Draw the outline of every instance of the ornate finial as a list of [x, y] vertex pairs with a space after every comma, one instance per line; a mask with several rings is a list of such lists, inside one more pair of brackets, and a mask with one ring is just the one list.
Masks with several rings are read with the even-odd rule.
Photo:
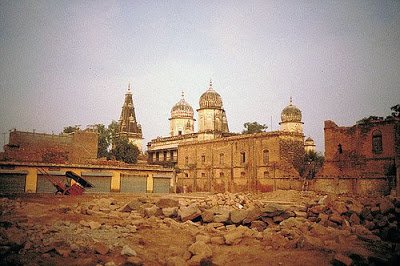
[[212, 79], [210, 77], [210, 82], [209, 85], [211, 89], [212, 86]]
[[183, 100], [184, 98], [184, 92], [183, 90], [181, 94], [182, 98]]
[[132, 91], [131, 90], [131, 83], [129, 81], [128, 86], [128, 92]]
[[290, 105], [292, 105], [292, 96], [290, 96]]

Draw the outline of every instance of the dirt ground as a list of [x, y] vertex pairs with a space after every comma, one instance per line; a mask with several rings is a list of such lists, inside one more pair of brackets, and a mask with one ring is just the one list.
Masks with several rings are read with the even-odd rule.
[[[246, 228], [241, 238], [233, 244], [224, 243], [224, 235], [231, 229], [235, 230], [235, 225], [221, 225], [217, 228], [199, 221], [190, 221], [183, 222], [176, 219], [155, 216], [147, 217], [135, 212], [126, 212], [120, 211], [126, 204], [136, 199], [144, 198], [156, 201], [160, 198], [167, 197], [179, 200], [200, 200], [207, 198], [209, 194], [148, 195], [144, 194], [87, 194], [76, 197], [47, 194], [4, 195], [0, 200], [1, 205], [0, 228], [0, 265], [160, 265], [185, 265], [189, 264], [214, 265], [329, 265], [333, 264], [345, 265], [348, 261], [354, 265], [371, 264], [370, 260], [356, 260], [336, 259], [339, 247], [332, 249], [310, 245], [299, 248], [299, 245], [275, 245], [266, 239], [265, 234]], [[279, 191], [251, 196], [256, 199], [300, 206], [321, 195], [309, 194], [305, 195], [298, 192]], [[364, 242], [353, 248], [360, 249], [359, 256], [372, 256], [379, 257], [379, 252], [388, 253], [397, 245], [388, 245], [367, 247], [373, 242]], [[204, 252], [189, 251], [194, 243], [203, 236], [213, 241], [205, 241], [207, 250], [211, 250], [211, 254], [203, 256], [200, 262], [193, 259], [194, 255]], [[395, 260], [377, 261], [375, 265], [395, 263]], [[104, 209], [100, 203], [108, 201], [112, 202]], [[346, 237], [351, 238], [350, 232]]]

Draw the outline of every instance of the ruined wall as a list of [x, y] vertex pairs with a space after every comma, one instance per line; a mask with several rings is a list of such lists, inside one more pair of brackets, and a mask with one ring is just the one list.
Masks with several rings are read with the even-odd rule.
[[[371, 121], [364, 123], [360, 123], [350, 127], [340, 127], [331, 121], [325, 121], [325, 126], [324, 130], [325, 138], [325, 162], [323, 168], [318, 175], [321, 176], [337, 176], [360, 177], [381, 177], [385, 176], [385, 172], [390, 164], [394, 164], [396, 155], [395, 144], [396, 146], [395, 133], [395, 129], [398, 121], [392, 119], [386, 120], [381, 119], [376, 121]], [[381, 134], [381, 150], [377, 152], [374, 146], [374, 136]], [[341, 146], [341, 152], [339, 149], [339, 143]]]
[[81, 131], [66, 135], [57, 135], [38, 133], [11, 131], [9, 139], [9, 144], [4, 146], [3, 160], [27, 162], [40, 162], [63, 163], [67, 162], [72, 163], [83, 163], [97, 158], [98, 137], [97, 133], [91, 132]]
[[388, 183], [386, 178], [363, 178], [341, 177], [343, 178], [335, 177], [326, 177], [324, 178], [317, 178], [310, 181], [308, 186], [309, 190], [326, 193], [339, 194], [370, 195], [386, 195], [390, 192], [389, 189]]
[[[303, 136], [300, 134], [295, 134], [279, 132], [268, 132], [255, 134], [243, 135], [218, 139], [209, 141], [200, 141], [178, 145], [178, 161], [177, 165], [181, 172], [178, 175], [178, 190], [183, 190], [184, 186], [186, 191], [208, 191], [219, 192], [230, 191], [234, 192], [245, 191], [272, 191], [271, 183], [266, 182], [268, 178], [280, 176], [283, 177], [298, 176], [298, 173], [292, 164], [304, 154], [303, 141]], [[291, 154], [282, 154], [282, 152], [287, 153]]]

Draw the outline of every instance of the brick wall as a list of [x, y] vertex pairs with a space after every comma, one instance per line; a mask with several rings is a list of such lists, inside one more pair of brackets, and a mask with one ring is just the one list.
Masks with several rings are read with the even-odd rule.
[[97, 158], [97, 148], [98, 138], [97, 133], [84, 131], [76, 132], [72, 134], [58, 135], [40, 133], [36, 133], [16, 131], [11, 131], [9, 139], [9, 144], [5, 145], [4, 149], [3, 160], [27, 162], [70, 163], [83, 163]]
[[[325, 162], [322, 170], [320, 171], [319, 176], [338, 176], [361, 177], [381, 177], [385, 175], [385, 171], [389, 164], [395, 163], [396, 152], [395, 148], [397, 144], [395, 136], [399, 121], [393, 119], [385, 120], [381, 119], [376, 121], [371, 121], [367, 123], [360, 123], [350, 127], [340, 127], [331, 121], [325, 121], [325, 126], [324, 130], [325, 138]], [[380, 132], [382, 136], [382, 151], [377, 153], [373, 151], [373, 140], [374, 132]], [[339, 150], [339, 143], [342, 147], [341, 153]]]

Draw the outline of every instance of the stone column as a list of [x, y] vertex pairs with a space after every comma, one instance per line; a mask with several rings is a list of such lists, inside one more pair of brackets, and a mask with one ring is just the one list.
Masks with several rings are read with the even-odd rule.
[[112, 171], [111, 184], [111, 192], [120, 192], [121, 182], [121, 176], [120, 171]]
[[148, 173], [147, 179], [147, 183], [146, 192], [149, 193], [153, 193], [154, 181], [153, 175], [151, 172], [149, 175]]
[[28, 168], [27, 171], [25, 186], [25, 192], [30, 193], [36, 193], [37, 185], [37, 172], [36, 168]]

